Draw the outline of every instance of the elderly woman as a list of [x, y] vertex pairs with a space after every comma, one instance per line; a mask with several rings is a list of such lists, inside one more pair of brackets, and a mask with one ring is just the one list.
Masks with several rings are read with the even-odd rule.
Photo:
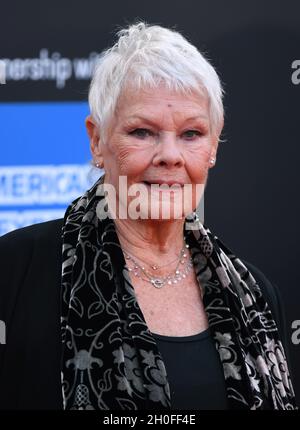
[[91, 114], [86, 121], [94, 164], [105, 172], [92, 188], [70, 205], [63, 219], [28, 227], [1, 237], [1, 299], [0, 316], [7, 324], [7, 344], [2, 349], [0, 376], [0, 408], [21, 409], [295, 409], [295, 400], [284, 348], [284, 329], [280, 303], [276, 289], [256, 267], [240, 259], [198, 219], [196, 210], [207, 180], [209, 169], [215, 165], [219, 138], [223, 125], [222, 88], [215, 70], [197, 49], [176, 31], [140, 22], [120, 31], [117, 43], [101, 55], [92, 80], [89, 96]]

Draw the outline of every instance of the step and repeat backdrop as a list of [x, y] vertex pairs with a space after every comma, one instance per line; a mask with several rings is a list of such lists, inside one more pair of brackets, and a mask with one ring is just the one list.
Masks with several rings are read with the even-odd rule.
[[68, 204], [92, 184], [98, 175], [91, 166], [91, 156], [84, 121], [89, 112], [87, 101], [89, 81], [98, 54], [113, 43], [116, 31], [123, 26], [140, 19], [178, 29], [210, 58], [220, 75], [225, 89], [225, 126], [215, 168], [211, 170], [205, 193], [205, 224], [239, 256], [259, 267], [280, 289], [286, 312], [292, 364], [298, 396], [300, 392], [300, 323], [299, 238], [299, 180], [300, 144], [299, 140], [300, 118], [300, 2], [291, 0], [285, 2], [272, 0], [258, 1], [213, 0], [193, 1], [174, 0], [141, 2], [133, 1], [38, 2], [29, 0], [4, 2], [1, 6], [0, 53], [0, 235], [29, 224], [62, 217]]
[[[95, 60], [96, 53], [90, 53], [87, 57], [77, 58], [68, 58], [57, 51], [52, 52], [46, 47], [41, 47], [36, 57], [26, 58], [29, 47], [33, 54], [35, 50], [25, 44], [14, 54], [2, 59], [2, 84], [0, 88], [0, 110], [1, 126], [0, 130], [1, 152], [0, 179], [0, 235], [17, 228], [38, 222], [61, 217], [67, 205], [91, 185], [94, 172], [90, 163], [90, 156], [84, 121], [89, 112], [85, 94], [89, 83]], [[85, 90], [80, 92], [79, 88]]]

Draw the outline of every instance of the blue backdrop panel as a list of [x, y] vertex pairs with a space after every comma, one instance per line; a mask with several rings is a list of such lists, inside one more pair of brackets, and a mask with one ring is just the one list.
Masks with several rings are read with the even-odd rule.
[[89, 162], [91, 157], [84, 121], [89, 112], [87, 102], [51, 102], [49, 103], [0, 103], [0, 110], [1, 125], [0, 130], [1, 153], [0, 168], [0, 235], [17, 228], [37, 222], [48, 220], [62, 216], [67, 205], [89, 187], [92, 181], [92, 174]]

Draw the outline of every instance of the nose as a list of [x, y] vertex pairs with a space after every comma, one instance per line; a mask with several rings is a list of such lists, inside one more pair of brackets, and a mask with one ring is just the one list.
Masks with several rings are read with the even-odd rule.
[[171, 133], [167, 133], [163, 136], [159, 135], [156, 150], [153, 159], [153, 165], [158, 166], [162, 166], [170, 168], [171, 167], [180, 167], [184, 165], [184, 159], [182, 153], [178, 144], [176, 141], [176, 136]]

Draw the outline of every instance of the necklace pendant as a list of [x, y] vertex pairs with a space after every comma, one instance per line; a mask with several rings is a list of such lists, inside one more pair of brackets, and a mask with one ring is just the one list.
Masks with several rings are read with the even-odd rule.
[[164, 281], [160, 280], [162, 279], [154, 278], [156, 279], [152, 279], [151, 282], [154, 287], [158, 288], [162, 288], [164, 284]]

